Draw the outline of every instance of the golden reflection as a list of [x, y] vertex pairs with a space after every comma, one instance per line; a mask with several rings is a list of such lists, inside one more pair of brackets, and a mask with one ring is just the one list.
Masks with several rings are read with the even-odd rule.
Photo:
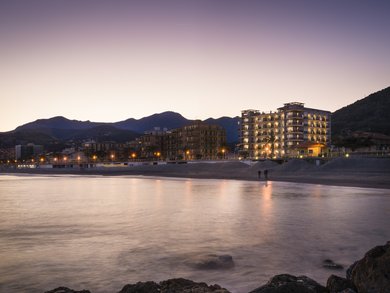
[[272, 195], [273, 187], [272, 182], [268, 182], [264, 185], [263, 185], [261, 189], [262, 193], [262, 200], [261, 211], [262, 219], [266, 220], [266, 225], [264, 225], [264, 227], [266, 234], [268, 234], [272, 228], [273, 218], [273, 204]]
[[155, 198], [154, 203], [156, 208], [162, 208], [163, 204], [162, 200], [163, 189], [164, 187], [161, 179], [156, 179], [155, 182]]

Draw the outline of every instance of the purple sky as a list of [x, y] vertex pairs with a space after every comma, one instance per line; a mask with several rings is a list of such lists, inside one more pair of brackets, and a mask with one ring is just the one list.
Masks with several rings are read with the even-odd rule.
[[62, 0], [38, 1], [0, 0], [0, 96], [1, 102], [0, 131], [9, 131], [22, 124], [37, 119], [61, 115], [71, 119], [113, 122], [133, 117], [137, 118], [169, 110], [176, 111], [191, 119], [239, 115], [242, 109], [275, 110], [285, 102], [296, 101], [304, 102], [309, 107], [333, 111], [390, 85], [390, 1], [330, 0], [326, 1], [300, 0], [273, 1], [237, 0], [182, 0], [178, 1], [146, 0], [134, 1]]

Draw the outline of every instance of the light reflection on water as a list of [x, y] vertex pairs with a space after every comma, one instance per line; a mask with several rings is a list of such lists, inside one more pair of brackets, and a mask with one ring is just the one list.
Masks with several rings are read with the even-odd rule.
[[[41, 292], [60, 286], [66, 286], [76, 289], [86, 288], [94, 292], [117, 292], [127, 283], [150, 280], [156, 281], [176, 277], [182, 277], [209, 283], [217, 283], [234, 292], [246, 292], [261, 285], [273, 275], [279, 273], [305, 274], [323, 283], [332, 272], [343, 276], [343, 271], [329, 271], [321, 267], [322, 260], [329, 258], [345, 267], [362, 257], [365, 251], [390, 239], [390, 198], [388, 190], [370, 189], [273, 182], [251, 182], [243, 181], [172, 179], [132, 177], [20, 176], [0, 176], [0, 292]], [[237, 266], [229, 270], [203, 271], [187, 265], [193, 258], [209, 254], [231, 254]]]

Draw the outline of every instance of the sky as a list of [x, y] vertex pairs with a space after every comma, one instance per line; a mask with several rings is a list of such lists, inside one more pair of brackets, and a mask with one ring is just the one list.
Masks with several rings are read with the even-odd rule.
[[334, 111], [353, 102], [390, 85], [390, 0], [329, 0], [325, 1], [303, 0], [235, 0], [141, 0], [137, 1], [113, 0], [0, 0], [0, 131], [8, 131], [36, 119], [62, 116], [72, 119], [102, 122], [114, 122], [169, 111], [179, 112], [188, 119], [205, 119], [210, 117], [237, 116], [245, 109], [255, 109], [263, 111], [275, 110], [287, 102], [304, 102], [307, 107]]

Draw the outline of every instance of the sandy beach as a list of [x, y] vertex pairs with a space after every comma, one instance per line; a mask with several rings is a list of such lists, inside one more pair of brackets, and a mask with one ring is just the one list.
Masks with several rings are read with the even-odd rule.
[[[48, 174], [94, 175], [113, 176], [124, 175], [190, 178], [215, 179], [250, 180], [261, 180], [265, 181], [264, 174], [264, 170], [268, 170], [268, 180], [273, 181], [279, 181], [342, 186], [366, 187], [371, 188], [390, 188], [390, 158], [337, 158], [318, 165], [314, 161], [308, 161], [301, 159], [292, 159], [280, 164], [272, 161], [247, 162], [239, 161], [209, 162], [189, 162], [185, 164], [131, 165], [124, 167], [101, 167], [85, 169], [72, 168], [56, 169], [45, 169], [41, 168], [29, 169], [2, 169], [0, 173], [5, 174], [9, 173], [16, 174]], [[261, 179], [258, 178], [258, 171], [261, 171]]]

